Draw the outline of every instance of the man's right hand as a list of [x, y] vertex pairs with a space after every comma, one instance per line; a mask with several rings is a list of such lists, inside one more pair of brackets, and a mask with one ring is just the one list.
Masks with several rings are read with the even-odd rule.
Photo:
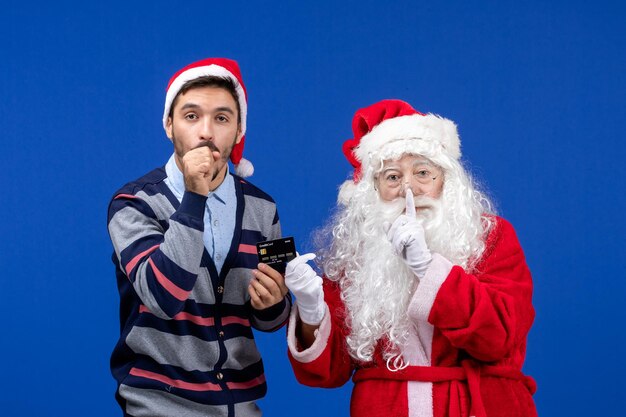
[[406, 205], [405, 214], [400, 215], [394, 222], [388, 232], [387, 236], [392, 245], [394, 250], [420, 279], [423, 278], [432, 260], [432, 256], [425, 239], [425, 233], [421, 223], [417, 220], [414, 199], [411, 189], [407, 187], [406, 194]]
[[220, 157], [219, 151], [213, 150], [207, 146], [201, 146], [187, 152], [182, 159], [183, 171], [185, 186], [186, 190], [192, 192], [206, 196], [210, 193], [210, 184], [214, 176], [215, 163]]
[[306, 262], [315, 258], [315, 254], [309, 253], [310, 254], [300, 255], [287, 263], [285, 274], [285, 284], [295, 296], [301, 320], [310, 325], [319, 325], [323, 318], [325, 313], [325, 306], [323, 288], [322, 284], [323, 280], [316, 273]]

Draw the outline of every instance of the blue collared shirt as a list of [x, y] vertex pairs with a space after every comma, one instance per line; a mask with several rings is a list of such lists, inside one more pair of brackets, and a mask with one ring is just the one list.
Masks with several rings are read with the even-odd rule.
[[[204, 244], [207, 251], [213, 260], [219, 274], [222, 268], [232, 242], [236, 221], [237, 202], [234, 179], [227, 171], [224, 181], [217, 189], [209, 193], [204, 214]], [[185, 191], [184, 176], [177, 166], [174, 153], [168, 161], [165, 167], [167, 177], [164, 181], [180, 203]]]

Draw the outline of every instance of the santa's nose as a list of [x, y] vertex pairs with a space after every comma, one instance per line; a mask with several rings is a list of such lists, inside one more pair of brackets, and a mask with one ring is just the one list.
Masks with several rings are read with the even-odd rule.
[[412, 192], [414, 196], [421, 195], [425, 194], [426, 190], [424, 190], [422, 185], [417, 182], [414, 182], [406, 181], [402, 190], [402, 195], [405, 196], [406, 194], [406, 190], [410, 189]]

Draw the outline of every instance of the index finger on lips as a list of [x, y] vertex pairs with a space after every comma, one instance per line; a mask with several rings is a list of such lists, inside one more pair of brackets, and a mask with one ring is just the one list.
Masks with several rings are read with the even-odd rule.
[[405, 195], [406, 203], [406, 214], [407, 216], [412, 218], [416, 218], [416, 211], [414, 197], [412, 191], [409, 186], [407, 187]]

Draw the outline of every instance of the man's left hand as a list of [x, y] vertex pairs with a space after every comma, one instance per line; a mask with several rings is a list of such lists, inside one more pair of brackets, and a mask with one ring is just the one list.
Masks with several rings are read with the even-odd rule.
[[258, 269], [252, 270], [253, 278], [250, 282], [248, 289], [251, 299], [252, 307], [258, 310], [262, 310], [268, 308], [281, 302], [288, 292], [288, 290], [285, 284], [283, 275], [269, 266], [263, 263], [258, 263]]

